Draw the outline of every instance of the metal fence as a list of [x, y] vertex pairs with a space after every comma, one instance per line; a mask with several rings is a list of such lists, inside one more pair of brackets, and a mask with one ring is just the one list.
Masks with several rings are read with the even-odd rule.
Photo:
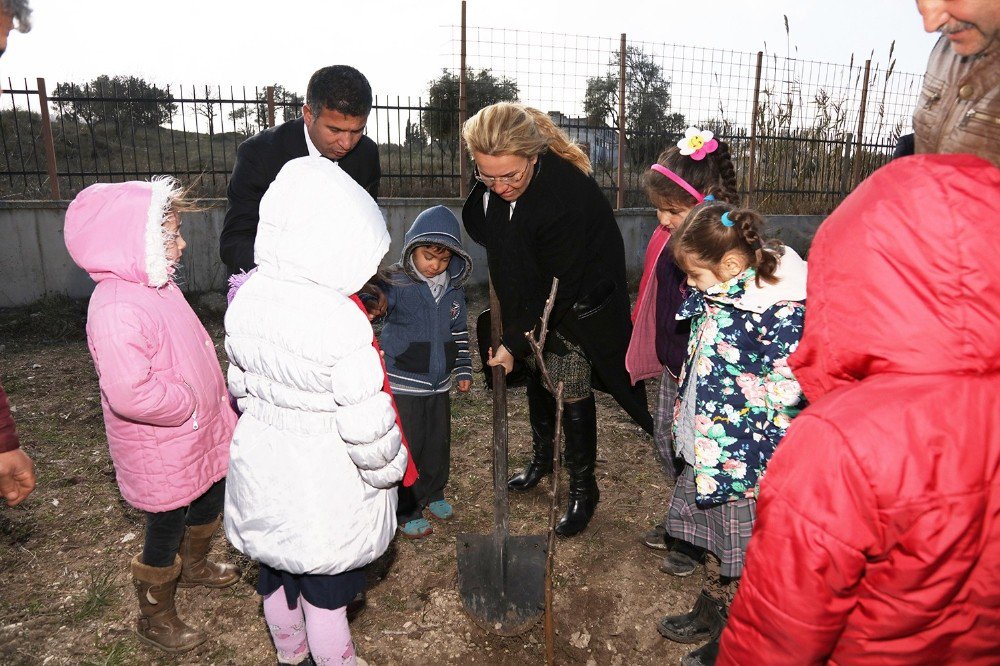
[[[812, 62], [760, 52], [750, 53], [593, 37], [454, 26], [450, 64], [424, 97], [376, 96], [367, 131], [379, 145], [383, 169], [382, 196], [457, 196], [467, 189], [469, 172], [458, 141], [460, 121], [484, 103], [512, 97], [543, 110], [590, 153], [598, 180], [617, 207], [646, 205], [637, 181], [662, 149], [675, 143], [689, 124], [710, 128], [730, 144], [743, 194], [756, 206], [770, 213], [822, 213], [832, 209], [855, 184], [888, 159], [899, 135], [910, 131], [910, 118], [920, 90], [920, 76], [894, 72], [890, 55], [888, 67], [872, 61], [839, 65]], [[183, 86], [160, 88], [134, 77], [103, 77], [86, 84], [60, 83], [48, 92], [45, 81], [8, 81], [0, 102], [0, 199], [68, 198], [90, 183], [172, 174], [197, 183], [205, 196], [223, 196], [239, 143], [256, 132], [299, 115], [303, 97], [278, 86], [254, 88]]]
[[[625, 34], [616, 39], [498, 29], [454, 26], [452, 38], [454, 71], [460, 71], [462, 59], [471, 71], [486, 69], [517, 82], [520, 101], [547, 111], [558, 110], [557, 123], [588, 147], [600, 182], [619, 205], [646, 205], [637, 181], [662, 150], [674, 144], [689, 124], [711, 129], [728, 142], [740, 177], [740, 190], [757, 206], [775, 213], [823, 213], [834, 207], [853, 186], [889, 159], [899, 136], [911, 131], [911, 117], [920, 92], [922, 76], [895, 72], [890, 44], [886, 65], [873, 61], [827, 64], [762, 52], [754, 53], [647, 42], [627, 42]], [[648, 104], [650, 97], [658, 97], [655, 118], [630, 116], [628, 108]], [[596, 92], [603, 92], [611, 98], [605, 113], [594, 113]], [[622, 96], [627, 106], [622, 114], [614, 109]], [[625, 76], [621, 77], [623, 52]]]

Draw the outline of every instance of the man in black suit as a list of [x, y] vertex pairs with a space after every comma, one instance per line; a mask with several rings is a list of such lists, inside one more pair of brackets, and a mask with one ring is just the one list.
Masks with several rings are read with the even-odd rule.
[[377, 144], [364, 134], [372, 103], [371, 87], [362, 73], [350, 66], [336, 65], [317, 70], [310, 78], [302, 117], [268, 129], [250, 138], [239, 146], [235, 165], [227, 190], [228, 204], [223, 231], [220, 237], [220, 255], [230, 275], [254, 268], [254, 244], [257, 231], [261, 198], [284, 164], [295, 158], [309, 155], [324, 156], [339, 163], [342, 169], [377, 199], [381, 172]]

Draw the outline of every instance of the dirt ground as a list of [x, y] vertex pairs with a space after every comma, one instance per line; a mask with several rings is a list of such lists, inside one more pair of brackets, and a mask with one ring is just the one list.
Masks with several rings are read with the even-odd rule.
[[[136, 604], [128, 572], [129, 559], [142, 548], [143, 515], [123, 502], [118, 491], [104, 433], [97, 382], [83, 333], [85, 304], [55, 299], [29, 309], [0, 310], [0, 374], [12, 402], [23, 446], [37, 464], [38, 488], [20, 507], [0, 509], [0, 664], [273, 664], [276, 660], [254, 588], [257, 568], [219, 538], [215, 553], [242, 564], [244, 580], [226, 590], [180, 590], [177, 607], [188, 623], [205, 628], [211, 639], [196, 650], [174, 659], [141, 644], [132, 634]], [[670, 643], [656, 634], [655, 623], [662, 615], [687, 612], [701, 586], [701, 573], [679, 580], [656, 570], [662, 553], [643, 546], [637, 537], [662, 517], [671, 490], [654, 459], [650, 440], [607, 396], [598, 395], [600, 504], [588, 529], [576, 538], [556, 540], [554, 575], [554, 611], [557, 664], [674, 664], [692, 647]], [[492, 526], [491, 397], [478, 376], [473, 391], [453, 397], [453, 455], [448, 495], [457, 510], [454, 521], [434, 524], [434, 535], [416, 542], [398, 537], [390, 550], [388, 574], [369, 588], [367, 607], [351, 624], [358, 655], [370, 666], [401, 664], [544, 664], [544, 635], [541, 621], [524, 635], [502, 638], [480, 629], [464, 611], [457, 587], [456, 534], [488, 534]], [[510, 525], [513, 535], [543, 534], [547, 528], [549, 493], [540, 487], [525, 495], [510, 495]], [[524, 388], [513, 388], [509, 396], [510, 469], [518, 470], [531, 456]], [[221, 315], [196, 304], [224, 362]], [[470, 293], [470, 312], [479, 312], [485, 296]], [[565, 476], [560, 503], [565, 505]]]

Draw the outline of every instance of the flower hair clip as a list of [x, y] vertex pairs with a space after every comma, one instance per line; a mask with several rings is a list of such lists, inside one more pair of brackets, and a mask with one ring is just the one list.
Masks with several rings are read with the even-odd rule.
[[697, 161], [703, 160], [707, 154], [714, 152], [718, 149], [718, 142], [714, 137], [713, 132], [706, 130], [700, 130], [693, 126], [686, 128], [685, 136], [676, 143], [682, 155], [688, 156]]

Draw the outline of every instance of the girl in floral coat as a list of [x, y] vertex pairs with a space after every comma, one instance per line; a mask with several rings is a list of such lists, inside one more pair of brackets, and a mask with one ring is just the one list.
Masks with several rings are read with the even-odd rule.
[[686, 657], [683, 664], [713, 664], [729, 604], [734, 596], [755, 517], [755, 497], [766, 465], [793, 418], [804, 406], [801, 390], [788, 368], [787, 358], [797, 346], [803, 329], [806, 274], [806, 264], [792, 249], [762, 238], [763, 217], [749, 209], [735, 209], [727, 204], [707, 202], [694, 208], [671, 238], [671, 251], [692, 289], [676, 316], [692, 321], [687, 360], [681, 374], [674, 421], [675, 452], [686, 463], [676, 485], [667, 520], [668, 533], [708, 550], [706, 582], [691, 613], [663, 618], [657, 627], [663, 636], [682, 643], [709, 642]]

